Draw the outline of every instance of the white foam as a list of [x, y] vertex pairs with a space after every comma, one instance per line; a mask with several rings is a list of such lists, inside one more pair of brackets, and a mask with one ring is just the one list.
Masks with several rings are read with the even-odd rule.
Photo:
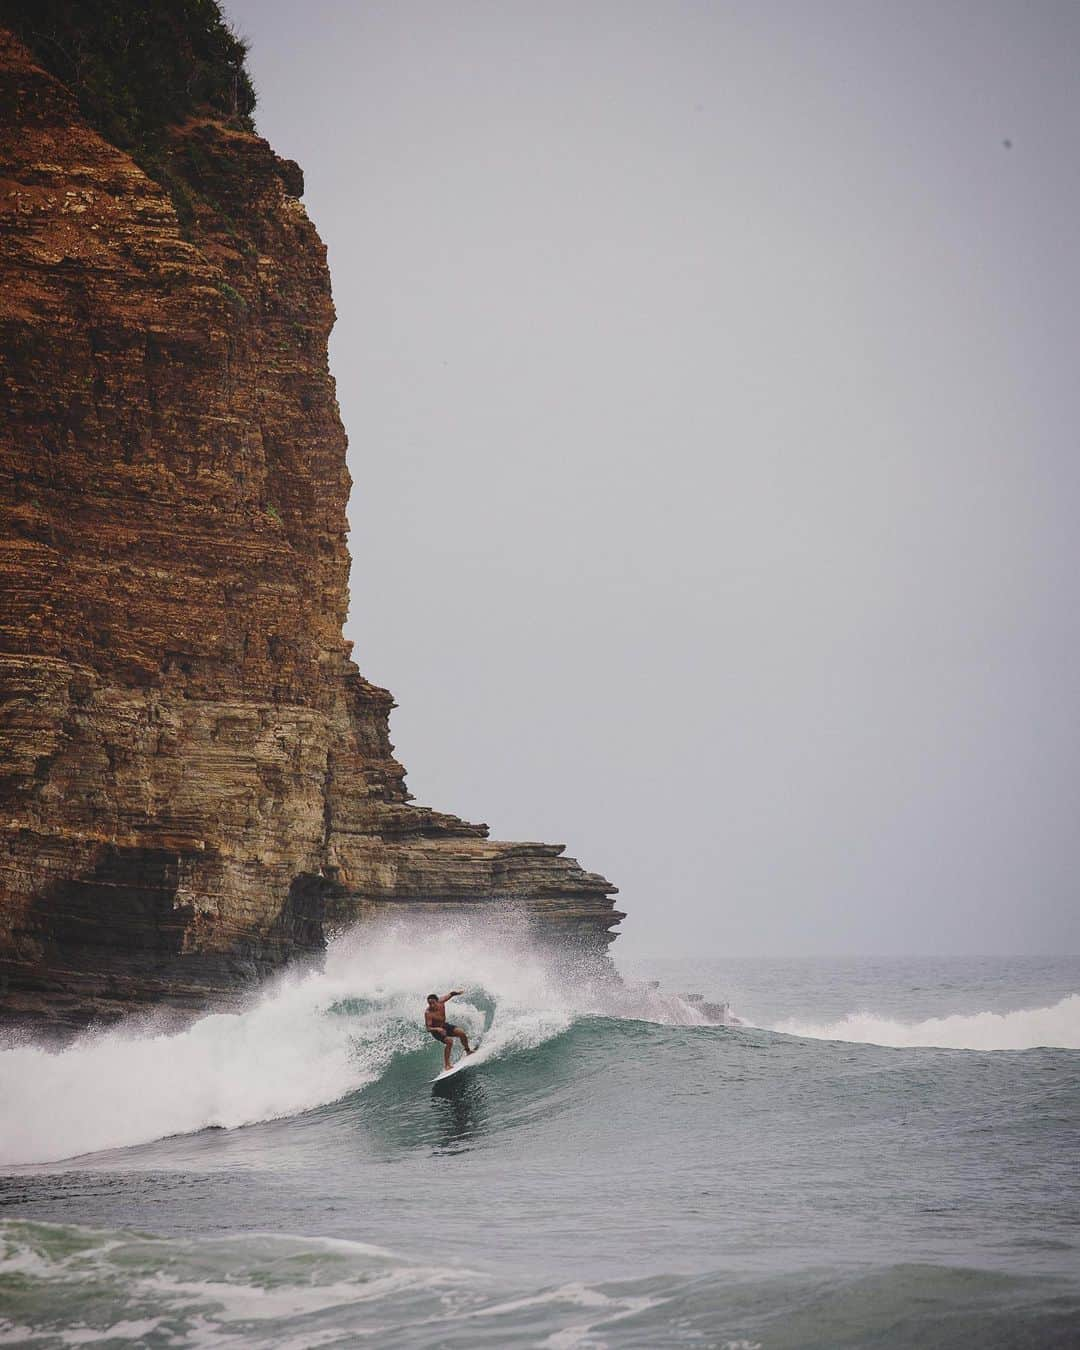
[[[423, 1032], [422, 1017], [425, 994], [460, 987], [483, 992], [479, 1003], [468, 995], [452, 1003], [452, 1017], [474, 1035], [484, 1031], [484, 1058], [498, 1057], [536, 1046], [566, 1030], [578, 1013], [596, 1012], [661, 1021], [702, 1020], [688, 1003], [650, 992], [633, 994], [554, 970], [512, 923], [499, 928], [445, 924], [355, 929], [332, 944], [322, 971], [275, 982], [244, 1013], [209, 1015], [177, 1034], [143, 1035], [122, 1028], [82, 1039], [59, 1053], [28, 1045], [0, 1052], [0, 1164], [48, 1162], [216, 1126], [229, 1128], [294, 1115], [339, 1099], [373, 1081], [401, 1051], [430, 1049], [435, 1070], [442, 1049]], [[487, 1029], [481, 1004], [496, 1009]]]
[[1080, 1049], [1080, 995], [1072, 995], [1049, 1007], [1014, 1011], [1002, 1014], [987, 1011], [908, 1022], [882, 1017], [869, 1012], [849, 1013], [839, 1020], [828, 1023], [812, 1023], [790, 1018], [771, 1026], [772, 1030], [806, 1038], [866, 1043], [889, 1047], [955, 1048], [988, 1051], [1054, 1047]]
[[50, 1338], [53, 1333], [46, 1331], [36, 1331], [31, 1327], [6, 1321], [0, 1321], [0, 1345], [10, 1345], [20, 1347], [24, 1347], [38, 1340], [44, 1340]]
[[283, 988], [242, 1015], [210, 1015], [179, 1034], [136, 1037], [120, 1031], [85, 1040], [57, 1054], [29, 1045], [0, 1053], [0, 1097], [7, 1103], [0, 1131], [0, 1161], [11, 1163], [53, 1160], [218, 1125], [227, 1127], [289, 1114], [333, 1100], [364, 1083], [373, 1071], [351, 1051], [347, 1026], [317, 1015], [319, 996], [309, 982]]
[[[160, 1238], [16, 1221], [0, 1222], [0, 1242], [10, 1257], [32, 1252], [37, 1265], [22, 1265], [27, 1291], [48, 1314], [55, 1290], [79, 1290], [87, 1300], [87, 1317], [57, 1333], [0, 1322], [0, 1344], [30, 1344], [39, 1336], [76, 1346], [127, 1341], [141, 1343], [161, 1327], [171, 1329], [176, 1344], [211, 1348], [233, 1343], [255, 1350], [303, 1350], [323, 1344], [381, 1343], [390, 1330], [428, 1330], [423, 1343], [495, 1343], [493, 1323], [506, 1323], [510, 1340], [523, 1311], [555, 1326], [545, 1338], [529, 1341], [552, 1350], [603, 1350], [609, 1326], [663, 1305], [667, 1297], [603, 1290], [578, 1282], [532, 1290], [505, 1284], [490, 1272], [410, 1261], [389, 1250], [340, 1239], [292, 1237], [281, 1234], [251, 1234], [220, 1238]], [[478, 1323], [474, 1336], [466, 1336], [472, 1322]], [[95, 1315], [108, 1325], [92, 1326]], [[71, 1235], [80, 1239], [72, 1250]]]
[[123, 1320], [101, 1330], [84, 1327], [76, 1327], [59, 1332], [64, 1345], [77, 1346], [103, 1342], [130, 1341], [145, 1344], [146, 1337], [156, 1330], [164, 1319], [160, 1318], [135, 1320]]
[[[308, 1328], [291, 1338], [287, 1326], [327, 1313], [348, 1312], [350, 1339], [367, 1334], [356, 1313], [378, 1319], [379, 1310], [418, 1298], [440, 1298], [464, 1283], [483, 1291], [489, 1278], [471, 1270], [413, 1263], [384, 1248], [340, 1239], [292, 1237], [280, 1234], [255, 1234], [223, 1239], [165, 1239], [16, 1221], [0, 1225], [5, 1274], [18, 1269], [28, 1290], [53, 1285], [77, 1286], [94, 1294], [99, 1307], [118, 1299], [133, 1307], [154, 1309], [156, 1317], [122, 1318], [101, 1329], [79, 1322], [57, 1333], [64, 1344], [74, 1346], [126, 1340], [140, 1343], [164, 1321], [183, 1323], [183, 1344], [215, 1346], [230, 1343], [230, 1331], [238, 1327], [245, 1346], [314, 1346], [321, 1340]], [[87, 1238], [73, 1251], [49, 1254], [40, 1239], [50, 1229], [58, 1235], [76, 1232]], [[325, 1262], [302, 1261], [292, 1273], [278, 1269], [273, 1283], [266, 1282], [267, 1262], [290, 1255], [333, 1258]], [[23, 1344], [46, 1333], [0, 1321], [0, 1344]], [[207, 1275], [220, 1264], [222, 1279]]]

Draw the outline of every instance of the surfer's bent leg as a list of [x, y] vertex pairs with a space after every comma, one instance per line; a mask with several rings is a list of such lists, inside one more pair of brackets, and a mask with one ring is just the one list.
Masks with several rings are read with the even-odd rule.
[[450, 1037], [442, 1030], [438, 1028], [428, 1027], [429, 1032], [432, 1036], [443, 1044], [444, 1052], [444, 1068], [448, 1070], [451, 1066], [451, 1059], [450, 1059], [452, 1044]]
[[469, 1044], [467, 1034], [462, 1028], [454, 1026], [448, 1029], [449, 1035], [455, 1037], [461, 1041], [467, 1054], [472, 1054], [472, 1049]]

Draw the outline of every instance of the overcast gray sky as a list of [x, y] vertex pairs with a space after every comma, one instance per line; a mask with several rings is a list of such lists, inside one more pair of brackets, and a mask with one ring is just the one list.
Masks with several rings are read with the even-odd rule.
[[352, 448], [352, 607], [349, 628], [361, 669], [399, 699], [391, 730], [417, 800], [490, 823], [496, 837], [553, 840], [622, 887], [626, 954], [1080, 951], [1078, 621], [1080, 214], [1080, 5], [1065, 3], [696, 2], [453, 0], [225, 0], [237, 28], [251, 39], [260, 131], [306, 170], [308, 209], [328, 245], [339, 318], [330, 353]]

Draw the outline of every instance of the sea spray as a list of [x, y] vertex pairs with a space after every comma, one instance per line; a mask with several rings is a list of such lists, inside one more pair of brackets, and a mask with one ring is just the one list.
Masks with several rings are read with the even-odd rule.
[[487, 1042], [487, 1058], [538, 1045], [565, 1031], [577, 1016], [596, 1013], [678, 1024], [701, 1024], [701, 1013], [675, 996], [624, 986], [591, 963], [537, 948], [521, 925], [442, 922], [419, 926], [414, 923], [363, 926], [342, 934], [331, 945], [322, 971], [280, 977], [239, 1013], [207, 1015], [179, 1033], [155, 1034], [124, 1027], [86, 1036], [59, 1052], [31, 1045], [0, 1052], [0, 1164], [48, 1162], [214, 1127], [230, 1128], [293, 1115], [339, 1100], [378, 1078], [397, 1055], [426, 1048], [438, 1050], [421, 1026], [425, 994], [460, 986], [469, 992], [452, 1003], [453, 1019]]

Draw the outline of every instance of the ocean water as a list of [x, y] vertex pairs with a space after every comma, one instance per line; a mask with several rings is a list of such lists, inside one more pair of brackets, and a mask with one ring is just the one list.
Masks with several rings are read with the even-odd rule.
[[[421, 1347], [709, 1347], [744, 1350], [796, 1347], [1077, 1347], [1080, 1338], [1080, 959], [624, 961], [625, 988], [594, 984], [580, 971], [552, 972], [520, 936], [445, 929], [344, 936], [321, 971], [278, 982], [239, 1014], [206, 1017], [183, 1032], [111, 1031], [58, 1052], [21, 1044], [0, 1052], [0, 1344], [50, 1346]], [[424, 994], [465, 986], [452, 1015], [481, 1039], [480, 1063], [440, 1085], [441, 1049], [420, 1027]], [[742, 1024], [711, 1027], [681, 991], [730, 1002]]]

